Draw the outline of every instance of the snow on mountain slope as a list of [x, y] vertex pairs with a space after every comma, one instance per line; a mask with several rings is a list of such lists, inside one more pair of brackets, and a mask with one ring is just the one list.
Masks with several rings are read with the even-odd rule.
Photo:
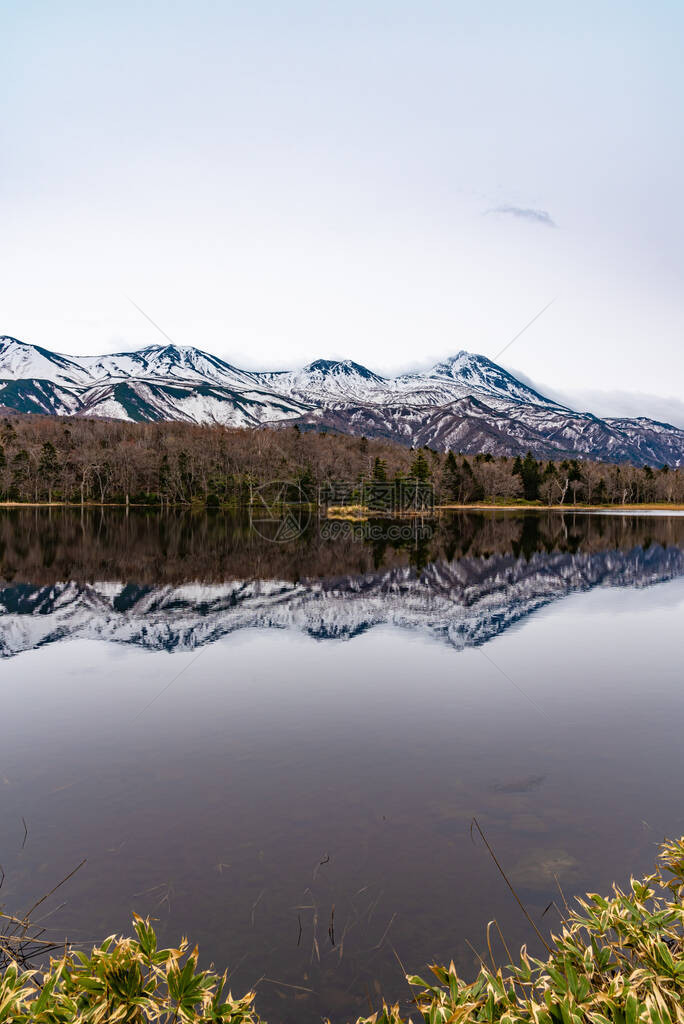
[[186, 380], [214, 381], [240, 388], [253, 388], [258, 385], [258, 375], [237, 369], [219, 358], [195, 348], [170, 345], [154, 345], [138, 351], [115, 353], [110, 355], [69, 357], [4, 336], [0, 340], [0, 379], [21, 380], [38, 379], [71, 384], [82, 385], [112, 378], [166, 378]]
[[250, 427], [287, 422], [397, 440], [402, 444], [471, 453], [516, 454], [530, 450], [539, 458], [571, 456], [677, 467], [684, 465], [684, 430], [647, 419], [603, 418], [574, 411], [543, 396], [485, 357], [461, 351], [424, 372], [385, 378], [352, 361], [318, 360], [297, 371], [247, 372], [194, 347], [156, 345], [137, 351], [100, 356], [69, 357], [7, 337], [0, 339], [0, 405], [19, 412], [110, 417], [137, 420], [176, 420]]
[[411, 406], [440, 406], [472, 394], [558, 409], [564, 407], [544, 397], [483, 356], [462, 351], [422, 373], [404, 374], [394, 378], [385, 378], [350, 360], [342, 361], [318, 360], [299, 370], [260, 374], [262, 382], [278, 390], [316, 404], [345, 401], [382, 405], [392, 404], [398, 401]]
[[543, 396], [518, 380], [486, 357], [461, 350], [455, 355], [437, 364], [423, 373], [405, 374], [393, 379], [390, 383], [394, 393], [409, 404], [443, 404], [470, 395], [484, 396], [557, 409], [564, 407]]
[[376, 396], [384, 394], [383, 388], [390, 382], [352, 360], [338, 361], [320, 359], [299, 370], [260, 373], [260, 379], [265, 386], [269, 386], [280, 392], [308, 402], [319, 403], [331, 400], [373, 401]]
[[215, 423], [233, 427], [256, 426], [266, 421], [276, 422], [306, 413], [311, 407], [254, 387], [250, 390], [239, 391], [218, 384], [181, 380], [174, 382], [151, 379], [127, 379], [97, 384], [83, 392], [81, 414], [87, 416], [128, 419], [136, 422], [172, 420], [199, 423]]
[[258, 384], [257, 375], [236, 368], [216, 357], [193, 347], [169, 345], [150, 346], [142, 350], [102, 356], [91, 356], [79, 357], [78, 361], [94, 380], [98, 381], [114, 377], [216, 381], [236, 388], [253, 388]]
[[659, 467], [666, 463], [674, 467], [684, 465], [684, 431], [671, 426], [657, 433], [642, 427], [631, 427], [632, 421], [620, 421], [620, 426], [588, 414], [581, 414], [559, 408], [508, 402], [501, 399], [484, 399], [471, 395], [438, 407], [405, 405], [399, 397], [394, 404], [383, 406], [371, 404], [336, 404], [310, 411], [296, 421], [300, 427], [351, 433], [360, 436], [393, 439], [409, 446], [468, 453], [488, 452], [493, 455], [524, 455], [529, 449], [538, 458], [554, 459], [570, 457], [631, 462]]
[[0, 379], [0, 406], [22, 412], [46, 415], [78, 415], [82, 413], [82, 404], [79, 390], [74, 384], [68, 387], [44, 378], [35, 379], [5, 380]]
[[0, 379], [13, 380], [29, 380], [33, 379], [44, 380], [70, 385], [86, 383], [88, 375], [78, 360], [25, 343], [8, 336], [0, 336]]

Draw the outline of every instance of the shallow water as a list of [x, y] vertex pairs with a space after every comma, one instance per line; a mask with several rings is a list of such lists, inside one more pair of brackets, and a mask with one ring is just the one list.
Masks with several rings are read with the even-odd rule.
[[467, 975], [485, 947], [485, 923], [496, 916], [509, 944], [533, 943], [530, 929], [470, 824], [475, 815], [533, 917], [552, 928], [558, 880], [567, 897], [649, 868], [659, 839], [684, 832], [682, 638], [684, 615], [684, 523], [683, 519], [501, 514], [449, 516], [387, 542], [387, 523], [326, 538], [317, 522], [287, 544], [269, 543], [239, 517], [105, 513], [53, 513], [31, 510], [0, 515], [0, 687], [4, 715], [0, 759], [0, 860], [7, 874], [1, 895], [8, 911], [22, 910], [86, 856], [87, 864], [46, 904], [48, 934], [87, 942], [127, 928], [132, 910], [157, 917], [164, 942], [188, 933], [206, 960], [231, 969], [234, 992], [258, 983], [257, 1009], [270, 1021], [349, 1020], [385, 998], [406, 999], [399, 962], [420, 973], [428, 961], [451, 959]]

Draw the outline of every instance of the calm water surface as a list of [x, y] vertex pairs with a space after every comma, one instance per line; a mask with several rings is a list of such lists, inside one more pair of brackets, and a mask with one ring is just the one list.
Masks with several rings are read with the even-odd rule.
[[659, 839], [684, 832], [683, 733], [684, 518], [490, 514], [449, 517], [388, 540], [386, 523], [327, 538], [317, 522], [287, 544], [269, 543], [239, 517], [24, 511], [0, 512], [0, 690], [3, 702], [0, 765], [0, 862], [7, 873], [1, 896], [8, 911], [21, 911], [82, 859], [88, 863], [46, 906], [48, 934], [87, 942], [128, 928], [132, 911], [156, 916], [164, 942], [188, 934], [208, 961], [229, 969], [234, 992], [258, 984], [257, 1009], [272, 1022], [347, 1021], [385, 998], [404, 1000], [407, 992], [394, 951], [411, 971], [450, 957], [468, 975], [485, 943], [485, 923], [496, 916], [509, 943], [533, 942], [530, 930], [481, 843], [470, 840], [470, 819], [477, 818], [535, 919], [557, 894], [557, 876], [567, 897], [649, 868]]

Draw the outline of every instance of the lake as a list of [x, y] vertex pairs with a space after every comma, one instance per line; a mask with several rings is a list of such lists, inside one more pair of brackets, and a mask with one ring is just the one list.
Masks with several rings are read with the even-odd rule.
[[527, 909], [542, 930], [557, 927], [556, 902], [651, 869], [659, 840], [684, 833], [683, 734], [684, 517], [533, 513], [449, 514], [433, 520], [353, 524], [296, 517], [289, 531], [272, 531], [242, 515], [114, 510], [0, 510], [0, 690], [2, 698], [0, 769], [0, 858], [4, 909], [20, 913], [86, 857], [88, 862], [39, 909], [49, 936], [85, 944], [129, 928], [132, 911], [155, 917], [164, 943], [188, 935], [207, 963], [229, 969], [236, 994], [257, 984], [257, 1010], [272, 1023], [354, 1019], [384, 998], [407, 1002], [401, 967], [421, 973], [428, 962], [454, 960], [460, 973], [474, 975], [488, 920], [496, 918], [510, 947], [535, 938], [471, 823], [475, 816]]

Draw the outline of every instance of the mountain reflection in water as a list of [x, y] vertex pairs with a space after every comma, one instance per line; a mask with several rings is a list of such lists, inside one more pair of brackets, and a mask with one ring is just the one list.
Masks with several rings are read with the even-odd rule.
[[189, 651], [243, 628], [292, 628], [319, 639], [348, 639], [384, 623], [422, 631], [459, 648], [482, 644], [549, 603], [567, 595], [603, 586], [642, 587], [684, 575], [684, 520], [680, 518], [544, 513], [447, 514], [429, 522], [400, 543], [385, 540], [380, 520], [327, 540], [318, 521], [311, 522], [301, 537], [280, 545], [258, 535], [242, 515], [104, 510], [25, 510], [5, 511], [0, 518], [0, 653], [6, 657], [72, 637], [98, 639], [167, 651]]

